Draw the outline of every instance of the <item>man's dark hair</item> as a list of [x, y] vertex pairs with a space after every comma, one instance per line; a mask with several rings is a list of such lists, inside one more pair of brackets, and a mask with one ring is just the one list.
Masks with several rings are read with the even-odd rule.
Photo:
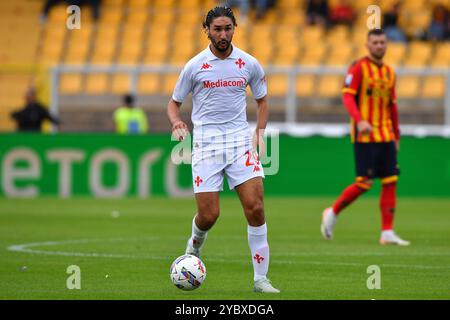
[[124, 95], [123, 99], [123, 103], [128, 106], [133, 106], [134, 104], [134, 96], [130, 94], [125, 94], [127, 95]]
[[382, 29], [373, 29], [369, 30], [369, 31], [367, 35], [367, 37], [370, 37], [372, 35], [385, 35], [385, 31]]
[[227, 17], [231, 19], [234, 26], [237, 26], [236, 20], [231, 8], [227, 7], [220, 7], [218, 6], [211, 10], [210, 10], [206, 16], [205, 20], [203, 23], [203, 27], [205, 28], [209, 28], [211, 23], [215, 18], [222, 17]]

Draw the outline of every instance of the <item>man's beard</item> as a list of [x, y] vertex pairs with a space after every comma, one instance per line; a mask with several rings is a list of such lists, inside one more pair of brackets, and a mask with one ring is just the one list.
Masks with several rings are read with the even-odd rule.
[[[231, 42], [231, 41], [222, 40], [217, 42], [209, 35], [208, 36], [208, 37], [213, 45], [218, 51], [223, 52], [227, 51], [229, 49]], [[221, 47], [219, 46], [220, 42], [226, 42], [226, 47]]]
[[372, 52], [372, 56], [373, 56], [378, 59], [381, 60], [384, 58], [386, 51], [385, 51], [381, 53]]

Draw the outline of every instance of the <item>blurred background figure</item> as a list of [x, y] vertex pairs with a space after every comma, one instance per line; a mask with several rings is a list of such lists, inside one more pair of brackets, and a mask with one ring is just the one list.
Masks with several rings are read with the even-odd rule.
[[403, 31], [398, 24], [400, 9], [400, 3], [396, 1], [388, 11], [384, 13], [383, 18], [383, 28], [386, 34], [388, 39], [395, 42], [406, 42], [407, 39]]
[[92, 8], [92, 18], [97, 21], [100, 15], [100, 10], [101, 0], [47, 0], [44, 5], [42, 10], [41, 17], [41, 21], [44, 22], [46, 21], [49, 13], [52, 8], [53, 7], [61, 2], [65, 2], [68, 6], [72, 5], [76, 5], [80, 7], [84, 5], [90, 5]]
[[448, 39], [449, 31], [449, 12], [443, 4], [437, 4], [433, 9], [431, 22], [429, 26], [427, 34], [429, 40], [435, 40], [440, 41]]
[[324, 26], [328, 24], [329, 12], [328, 0], [308, 0], [307, 5], [306, 13], [307, 17], [307, 23], [310, 25], [319, 25]]
[[331, 8], [329, 17], [331, 25], [345, 25], [351, 27], [353, 24], [355, 20], [356, 16], [355, 12], [353, 8], [348, 0], [341, 0], [337, 5]]
[[41, 130], [42, 124], [46, 119], [57, 125], [59, 124], [59, 120], [53, 116], [48, 112], [47, 108], [37, 101], [35, 88], [31, 86], [28, 90], [25, 95], [25, 104], [24, 108], [18, 111], [12, 113], [11, 116], [16, 122], [18, 131], [31, 132], [40, 132]]
[[241, 23], [246, 23], [248, 16], [249, 11], [253, 6], [255, 9], [255, 19], [258, 20], [263, 19], [266, 14], [267, 10], [272, 7], [276, 4], [276, 0], [227, 0], [221, 1], [218, 4], [233, 8], [239, 8], [239, 19]]
[[124, 106], [119, 108], [115, 111], [113, 116], [115, 124], [116, 132], [120, 134], [143, 134], [147, 133], [148, 129], [148, 123], [147, 118], [145, 112], [141, 108], [135, 107], [135, 100], [134, 96], [130, 94], [126, 94], [123, 98], [123, 102]]

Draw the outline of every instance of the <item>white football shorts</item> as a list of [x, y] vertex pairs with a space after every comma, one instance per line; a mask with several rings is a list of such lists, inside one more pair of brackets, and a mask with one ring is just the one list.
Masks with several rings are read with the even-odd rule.
[[223, 150], [199, 154], [200, 151], [193, 153], [192, 164], [192, 172], [194, 193], [223, 191], [223, 186], [224, 176], [226, 176], [228, 184], [231, 190], [248, 180], [256, 177], [260, 177], [264, 178], [264, 172], [257, 153], [250, 149], [246, 151], [240, 147], [239, 150]]

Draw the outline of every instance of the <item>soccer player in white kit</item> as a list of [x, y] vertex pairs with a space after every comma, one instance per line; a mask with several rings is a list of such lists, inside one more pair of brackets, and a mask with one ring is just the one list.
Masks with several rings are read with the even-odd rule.
[[[256, 59], [231, 44], [237, 23], [231, 9], [227, 7], [217, 7], [209, 11], [203, 24], [211, 43], [208, 47], [193, 58], [185, 65], [179, 77], [172, 97], [168, 104], [167, 114], [172, 126], [173, 135], [182, 140], [188, 133], [188, 126], [181, 120], [179, 109], [186, 96], [191, 92], [193, 101], [192, 120], [194, 126], [193, 133], [192, 168], [194, 190], [198, 211], [193, 220], [192, 227], [192, 234], [187, 243], [186, 253], [200, 256], [200, 251], [206, 239], [208, 230], [212, 228], [219, 216], [219, 192], [223, 190], [223, 180], [226, 175], [230, 189], [235, 189], [240, 199], [248, 224], [248, 239], [254, 271], [254, 292], [277, 293], [281, 291], [273, 287], [267, 276], [269, 264], [269, 252], [263, 202], [263, 181], [264, 175], [257, 150], [258, 145], [260, 156], [264, 150], [263, 137], [268, 117], [267, 88], [264, 71]], [[246, 117], [246, 88], [249, 84], [257, 104], [257, 127], [252, 136]]]

